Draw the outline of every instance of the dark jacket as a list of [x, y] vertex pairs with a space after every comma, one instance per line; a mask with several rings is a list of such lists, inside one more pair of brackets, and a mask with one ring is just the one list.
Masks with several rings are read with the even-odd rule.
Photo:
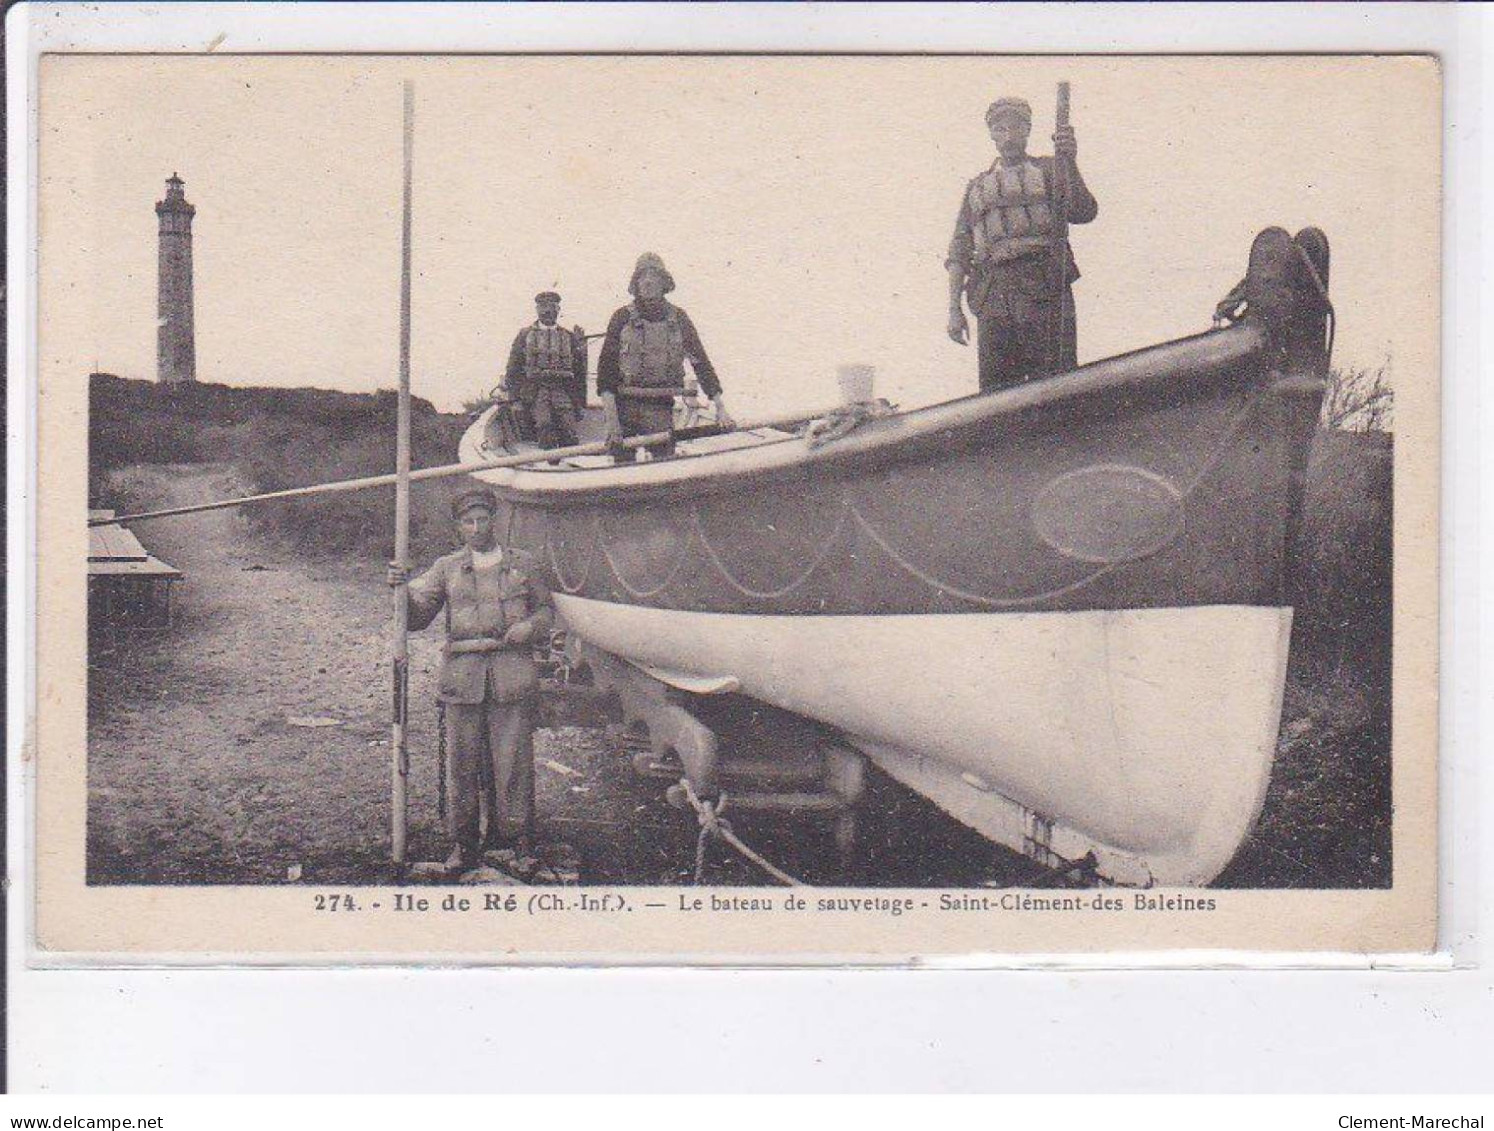
[[530, 642], [520, 646], [501, 646], [495, 650], [464, 652], [452, 648], [458, 642], [502, 641], [508, 629], [526, 620], [534, 626], [533, 641], [547, 634], [554, 620], [550, 592], [531, 554], [507, 548], [498, 567], [475, 569], [471, 552], [466, 547], [438, 559], [429, 570], [411, 582], [408, 590], [410, 629], [418, 630], [428, 626], [442, 609], [446, 610], [447, 637], [437, 695], [446, 703], [479, 704], [489, 695], [497, 702], [511, 702], [534, 694], [538, 686], [538, 674]]
[[[533, 400], [536, 389], [526, 373], [526, 341], [529, 331], [540, 324], [536, 322], [526, 326], [518, 332], [511, 346], [503, 383], [513, 397], [528, 402]], [[586, 406], [587, 397], [588, 348], [585, 337], [572, 331], [572, 372], [564, 390], [571, 398], [578, 413]]]
[[[685, 359], [689, 363], [702, 391], [708, 396], [715, 397], [721, 393], [721, 383], [692, 321], [683, 309], [664, 300], [651, 309], [639, 303], [640, 312], [645, 321], [656, 322], [665, 319], [671, 307], [679, 318]], [[621, 367], [621, 346], [623, 329], [632, 317], [634, 306], [630, 304], [617, 310], [610, 319], [598, 359], [597, 370], [597, 390], [599, 394], [616, 391], [623, 382]]]

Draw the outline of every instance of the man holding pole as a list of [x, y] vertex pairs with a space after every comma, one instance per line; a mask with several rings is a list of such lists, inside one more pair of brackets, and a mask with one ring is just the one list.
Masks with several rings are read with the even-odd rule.
[[990, 168], [970, 181], [964, 194], [946, 260], [949, 282], [949, 337], [961, 346], [968, 342], [969, 326], [961, 305], [964, 297], [976, 318], [980, 391], [990, 392], [1072, 368], [1076, 363], [1076, 327], [1072, 283], [1080, 276], [1067, 242], [1067, 225], [1089, 223], [1099, 210], [1076, 165], [1077, 143], [1067, 115], [1067, 84], [1061, 84], [1053, 158], [1034, 157], [1026, 153], [1032, 118], [1031, 106], [1021, 98], [1000, 98], [989, 106], [985, 121], [999, 155]]
[[[391, 564], [388, 581], [393, 587], [408, 583], [408, 617], [411, 630], [426, 628], [444, 607], [447, 635], [437, 693], [445, 707], [449, 748], [446, 769], [449, 830], [454, 844], [444, 869], [451, 877], [481, 866], [483, 848], [513, 848], [521, 858], [531, 853], [534, 821], [533, 733], [539, 681], [531, 643], [549, 632], [553, 618], [550, 593], [529, 554], [497, 545], [494, 517], [498, 507], [493, 491], [482, 487], [458, 494], [452, 508], [465, 546], [437, 560], [427, 572], [410, 582], [407, 569]], [[492, 791], [485, 839], [480, 825], [480, 796], [485, 758], [490, 767]]]

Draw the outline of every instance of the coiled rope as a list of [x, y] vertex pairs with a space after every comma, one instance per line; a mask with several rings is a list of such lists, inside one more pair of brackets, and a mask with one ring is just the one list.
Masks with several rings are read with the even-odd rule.
[[[1325, 354], [1331, 357], [1336, 334], [1336, 312], [1325, 284], [1310, 256], [1303, 246], [1293, 240], [1292, 245], [1321, 303], [1326, 316], [1327, 324]], [[1246, 300], [1241, 286], [1237, 286], [1218, 304], [1212, 323], [1217, 329], [1226, 323], [1233, 324], [1243, 319]], [[1227, 312], [1221, 314], [1217, 311], [1227, 303], [1231, 304]]]

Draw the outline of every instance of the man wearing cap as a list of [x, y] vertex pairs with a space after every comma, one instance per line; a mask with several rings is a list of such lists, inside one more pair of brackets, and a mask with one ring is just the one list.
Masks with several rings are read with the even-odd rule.
[[[481, 866], [483, 845], [479, 806], [483, 759], [488, 758], [491, 769], [487, 847], [514, 847], [524, 856], [531, 850], [534, 819], [533, 731], [539, 678], [531, 643], [549, 632], [553, 618], [550, 594], [532, 557], [523, 551], [498, 546], [495, 532], [496, 496], [485, 487], [458, 494], [452, 506], [464, 547], [437, 560], [428, 571], [408, 584], [409, 628], [418, 631], [431, 623], [444, 606], [447, 636], [438, 683], [438, 697], [445, 707], [448, 742], [446, 773], [449, 827], [454, 844], [445, 868], [453, 876]], [[396, 586], [408, 578], [408, 570], [391, 565], [388, 581]]]
[[949, 338], [962, 345], [968, 342], [969, 327], [961, 303], [966, 298], [977, 321], [979, 385], [985, 393], [1071, 368], [1076, 364], [1076, 326], [1072, 284], [1080, 275], [1059, 223], [1084, 224], [1093, 220], [1099, 210], [1076, 165], [1077, 143], [1071, 126], [1060, 126], [1054, 136], [1054, 157], [1031, 157], [1026, 150], [1032, 119], [1031, 105], [1019, 98], [1001, 98], [989, 106], [985, 122], [999, 153], [993, 165], [970, 181], [964, 193], [946, 263], [949, 280]]
[[586, 399], [587, 354], [584, 332], [579, 326], [569, 331], [558, 325], [561, 297], [554, 291], [544, 291], [535, 296], [537, 320], [519, 331], [511, 347], [504, 382], [510, 396], [522, 405], [532, 421], [537, 442], [545, 449], [578, 444], [576, 425], [584, 410]]
[[672, 432], [669, 440], [648, 447], [655, 457], [673, 455], [672, 427], [674, 398], [694, 394], [693, 386], [687, 386], [684, 364], [688, 359], [696, 382], [715, 404], [717, 421], [726, 430], [735, 426], [725, 406], [720, 382], [691, 320], [684, 310], [664, 298], [676, 285], [659, 255], [646, 252], [638, 258], [628, 289], [634, 300], [614, 313], [609, 323], [598, 360], [597, 388], [606, 412], [608, 440], [616, 460], [633, 461], [638, 451], [619, 447], [622, 437], [658, 432]]

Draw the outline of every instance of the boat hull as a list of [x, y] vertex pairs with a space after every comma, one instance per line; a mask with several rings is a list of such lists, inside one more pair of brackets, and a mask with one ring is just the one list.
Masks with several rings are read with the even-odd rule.
[[628, 606], [560, 595], [559, 610], [591, 643], [630, 659], [666, 682], [728, 681], [749, 695], [839, 728], [878, 764], [993, 840], [1045, 842], [1056, 860], [1095, 851], [1103, 871], [1127, 882], [1189, 884], [1207, 882], [1227, 863], [1259, 813], [1273, 762], [1290, 635], [1291, 611], [1281, 607], [1201, 606], [1185, 609], [887, 616], [746, 616]]
[[706, 612], [776, 615], [882, 615], [1284, 604], [1286, 518], [1294, 505], [1294, 465], [1304, 458], [1316, 402], [1304, 412], [1300, 397], [1275, 383], [1256, 352], [1241, 355], [1200, 340], [1189, 354], [1196, 363], [1189, 380], [1143, 388], [1122, 380], [1098, 398], [1085, 385], [1099, 366], [1027, 388], [876, 421], [822, 455], [795, 438], [639, 468], [487, 472], [508, 509], [502, 520], [510, 543], [530, 548], [548, 562], [557, 591], [598, 601]]
[[[1224, 867], [1258, 816], [1274, 755], [1291, 625], [1290, 553], [1328, 360], [1326, 241], [1268, 228], [1254, 243], [1245, 291], [1250, 312], [1240, 323], [997, 392], [867, 421], [822, 447], [793, 436], [742, 437], [640, 465], [508, 468], [479, 473], [500, 495], [507, 543], [532, 549], [549, 567], [561, 612], [576, 635], [681, 687], [728, 686], [837, 728], [883, 767], [987, 835], [1052, 863], [1093, 852], [1104, 873], [1134, 883], [1204, 883]], [[463, 460], [483, 458], [481, 425], [469, 433]]]

